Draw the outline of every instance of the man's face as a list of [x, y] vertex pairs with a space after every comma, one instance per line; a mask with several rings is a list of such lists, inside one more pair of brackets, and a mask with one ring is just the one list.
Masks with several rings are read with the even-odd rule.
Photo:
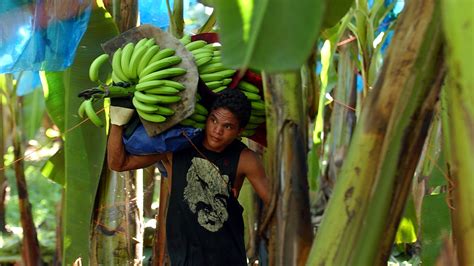
[[204, 147], [211, 151], [220, 152], [226, 148], [234, 139], [238, 137], [242, 130], [239, 126], [239, 121], [235, 115], [227, 109], [223, 108], [218, 108], [210, 113], [207, 119], [206, 124], [206, 132], [204, 142]]

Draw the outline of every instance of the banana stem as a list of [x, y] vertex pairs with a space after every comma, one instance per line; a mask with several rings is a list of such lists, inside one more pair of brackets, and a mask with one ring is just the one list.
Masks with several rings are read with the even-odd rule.
[[134, 93], [136, 89], [135, 90], [135, 86], [125, 87], [110, 85], [101, 85], [100, 88], [104, 90], [104, 97], [112, 97], [110, 98], [117, 97], [128, 97], [133, 96]]

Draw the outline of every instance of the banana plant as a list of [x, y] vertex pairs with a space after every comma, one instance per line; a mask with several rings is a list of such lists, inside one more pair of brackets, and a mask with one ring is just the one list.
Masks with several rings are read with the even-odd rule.
[[26, 265], [40, 265], [42, 262], [36, 227], [34, 223], [31, 209], [32, 207], [29, 198], [28, 189], [25, 176], [24, 165], [24, 145], [25, 143], [21, 128], [22, 123], [21, 119], [22, 115], [21, 112], [22, 108], [18, 108], [21, 104], [21, 97], [17, 97], [17, 88], [19, 80], [21, 80], [21, 73], [14, 84], [13, 74], [5, 74], [2, 85], [3, 91], [3, 96], [6, 100], [7, 105], [10, 115], [10, 119], [11, 139], [13, 147], [14, 159], [13, 167], [14, 167], [19, 199], [20, 220], [23, 231], [23, 237], [22, 242], [23, 246], [22, 251], [22, 256], [23, 260]]
[[474, 265], [471, 240], [474, 236], [474, 209], [471, 204], [474, 196], [474, 160], [472, 155], [474, 151], [474, 78], [472, 74], [474, 67], [474, 55], [471, 46], [474, 35], [473, 27], [474, 19], [471, 11], [474, 6], [472, 2], [466, 1], [452, 1], [442, 0], [441, 5], [443, 11], [442, 15], [444, 34], [447, 46], [448, 79], [442, 94], [442, 100], [444, 108], [443, 123], [446, 157], [449, 168], [448, 176], [453, 183], [453, 190], [452, 194], [453, 204], [452, 216], [454, 237], [457, 250], [457, 257], [460, 265]]
[[90, 225], [96, 193], [105, 155], [105, 146], [106, 139], [105, 128], [98, 128], [90, 123], [82, 123], [77, 113], [80, 103], [77, 94], [85, 88], [95, 86], [88, 78], [88, 68], [93, 59], [103, 52], [99, 44], [111, 38], [117, 34], [116, 26], [103, 8], [98, 8], [94, 4], [88, 28], [80, 43], [72, 66], [61, 72], [45, 72], [42, 79], [48, 112], [55, 123], [60, 129], [64, 142], [64, 179], [65, 197], [63, 207], [63, 264], [71, 264], [80, 258], [84, 264], [88, 264], [89, 258], [89, 239]]
[[271, 222], [275, 227], [270, 236], [269, 265], [304, 265], [313, 239], [311, 232], [307, 171], [306, 162], [307, 150], [306, 146], [307, 132], [306, 113], [303, 109], [303, 91], [300, 70], [285, 73], [273, 74], [264, 73], [263, 77], [266, 106], [267, 120], [266, 127], [273, 130], [267, 132], [268, 150], [267, 148], [266, 167], [267, 175], [271, 177], [270, 182], [271, 200], [267, 217], [273, 217]]
[[408, 2], [403, 15], [399, 19], [393, 40], [376, 84], [366, 100], [337, 183], [315, 240], [308, 265], [322, 264], [335, 265], [369, 265], [386, 263], [395, 237], [395, 232], [403, 210], [413, 175], [433, 112], [433, 107], [439, 92], [443, 75], [440, 26], [438, 18], [439, 8], [435, 1]]

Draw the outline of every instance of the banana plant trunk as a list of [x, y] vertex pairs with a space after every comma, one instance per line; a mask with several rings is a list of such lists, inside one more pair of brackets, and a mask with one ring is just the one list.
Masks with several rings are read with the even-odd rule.
[[452, 198], [454, 203], [453, 216], [453, 229], [458, 261], [462, 265], [474, 265], [474, 254], [472, 250], [472, 240], [474, 236], [474, 209], [472, 205], [474, 198], [474, 82], [473, 72], [474, 68], [474, 53], [472, 49], [472, 43], [474, 39], [474, 20], [472, 13], [474, 5], [471, 1], [451, 0], [442, 0], [444, 31], [447, 44], [447, 58], [449, 73], [449, 78], [446, 86], [443, 90], [443, 97], [444, 109], [447, 114], [443, 116], [443, 132], [445, 136], [445, 149], [447, 153], [449, 176], [453, 183]]
[[269, 256], [269, 265], [304, 265], [313, 239], [309, 209], [309, 193], [307, 177], [307, 136], [306, 109], [304, 109], [301, 71], [295, 71], [286, 73], [272, 74], [263, 73], [265, 100], [266, 104], [267, 122], [267, 139], [268, 146], [266, 156], [267, 175], [270, 179], [271, 193], [272, 197], [268, 213], [272, 214]]
[[[92, 262], [102, 264], [128, 264], [141, 265], [143, 239], [137, 239], [137, 233], [141, 237], [143, 226], [142, 204], [137, 204], [137, 202], [142, 202], [143, 198], [138, 199], [136, 192], [143, 191], [143, 187], [139, 188], [135, 187], [137, 183], [143, 185], [142, 175], [136, 175], [136, 171], [131, 171], [120, 173], [111, 170], [105, 177], [101, 179], [100, 189], [97, 195], [99, 199], [97, 202], [98, 207], [95, 217], [94, 231], [92, 237]], [[103, 2], [110, 13], [118, 27], [120, 32], [124, 32], [137, 26], [138, 20], [138, 0], [112, 0]], [[106, 164], [103, 168], [107, 168]]]
[[[5, 201], [7, 192], [8, 182], [6, 178], [4, 160], [0, 160], [0, 232], [7, 233], [6, 224], [6, 214]], [[4, 127], [4, 106], [3, 101], [0, 105], [0, 156], [4, 157], [5, 150]]]
[[389, 256], [398, 224], [405, 206], [413, 176], [431, 121], [444, 74], [439, 14], [439, 6], [435, 0], [408, 1], [400, 18], [382, 69], [373, 88], [367, 96], [348, 151], [332, 196], [315, 240], [307, 265], [385, 265]]
[[338, 79], [337, 84], [333, 91], [333, 100], [334, 106], [332, 110], [331, 121], [329, 157], [328, 175], [327, 180], [330, 180], [330, 184], [335, 184], [339, 173], [348, 150], [354, 127], [356, 122], [355, 111], [354, 107], [356, 102], [356, 78], [355, 74], [356, 64], [352, 59], [356, 48], [354, 42], [350, 42], [339, 47]]
[[105, 7], [109, 13], [113, 16], [114, 20], [115, 20], [120, 32], [123, 32], [137, 26], [138, 18], [138, 0], [104, 0], [103, 2]]
[[120, 173], [106, 170], [107, 174], [102, 176], [99, 188], [99, 204], [97, 208], [93, 226], [94, 227], [91, 244], [92, 250], [91, 265], [120, 265], [131, 264], [135, 258], [135, 241], [134, 240], [136, 232], [135, 218], [137, 214], [137, 208], [134, 200], [133, 177], [131, 177], [129, 172]]
[[[41, 265], [41, 256], [37, 233], [33, 218], [28, 192], [24, 169], [24, 165], [23, 144], [21, 131], [17, 126], [21, 121], [17, 120], [21, 117], [20, 110], [21, 112], [20, 104], [16, 104], [16, 95], [10, 99], [15, 99], [15, 103], [11, 103], [12, 121], [12, 135], [14, 159], [14, 167], [18, 193], [19, 203], [20, 219], [23, 232], [22, 251], [22, 255], [25, 265], [29, 266], [36, 265]], [[15, 111], [12, 105], [16, 106]]]

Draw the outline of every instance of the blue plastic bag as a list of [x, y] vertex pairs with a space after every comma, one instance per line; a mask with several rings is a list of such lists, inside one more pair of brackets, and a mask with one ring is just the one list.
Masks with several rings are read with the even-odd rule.
[[[140, 0], [139, 3], [139, 10], [140, 20], [141, 24], [149, 24], [153, 25], [162, 29], [167, 29], [170, 25], [168, 13], [168, 9], [166, 4], [166, 0]], [[192, 7], [196, 5], [197, 0], [183, 0], [183, 9], [184, 19], [189, 19], [188, 14]], [[174, 0], [169, 1], [171, 8], [173, 8]]]
[[[151, 137], [146, 133], [144, 126], [141, 123], [128, 138], [123, 137], [123, 142], [125, 146], [125, 149], [128, 153], [136, 155], [143, 155], [156, 154], [168, 152], [175, 152], [187, 148], [191, 146], [190, 140], [194, 142], [200, 136], [203, 131], [199, 129], [177, 125], [158, 135]], [[182, 133], [186, 134], [187, 138]]]
[[61, 71], [72, 64], [78, 44], [87, 28], [90, 16], [92, 0], [40, 0], [32, 1], [2, 0], [0, 4], [0, 44], [0, 73], [13, 73], [26, 70], [33, 71], [45, 70], [50, 71]]

